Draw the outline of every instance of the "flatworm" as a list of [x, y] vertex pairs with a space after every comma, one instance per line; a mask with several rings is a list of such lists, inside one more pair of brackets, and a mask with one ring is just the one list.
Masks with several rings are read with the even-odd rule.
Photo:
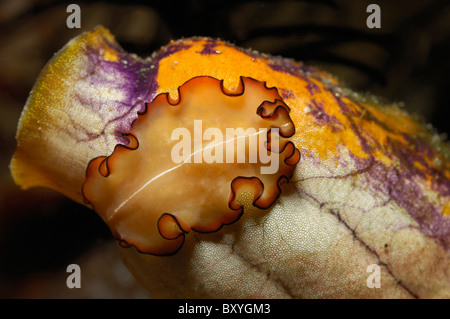
[[[85, 198], [110, 227], [115, 237], [119, 239], [122, 246], [132, 245], [142, 252], [158, 255], [169, 255], [177, 251], [183, 243], [185, 234], [192, 230], [199, 232], [212, 232], [237, 220], [243, 212], [243, 205], [238, 203], [239, 196], [243, 194], [250, 196], [253, 205], [262, 209], [270, 207], [279, 196], [281, 183], [288, 181], [300, 156], [299, 152], [287, 138], [294, 134], [295, 128], [289, 117], [289, 110], [274, 87], [269, 89], [262, 83], [249, 78], [242, 78], [240, 87], [233, 91], [227, 91], [218, 80], [207, 77], [197, 77], [190, 80], [179, 88], [178, 98], [175, 102], [166, 94], [160, 94], [152, 101], [133, 123], [130, 131], [122, 135], [131, 141], [127, 146], [118, 145], [111, 156], [96, 158], [90, 162], [83, 190]], [[172, 134], [181, 128], [188, 131], [186, 153], [182, 162], [174, 162], [173, 150], [178, 144]], [[270, 159], [274, 169], [269, 173], [264, 173], [265, 166], [262, 158]], [[214, 134], [209, 136], [210, 142], [204, 143], [198, 140], [207, 134], [208, 130]], [[192, 150], [191, 144], [200, 146]], [[277, 141], [277, 150], [272, 149]]]

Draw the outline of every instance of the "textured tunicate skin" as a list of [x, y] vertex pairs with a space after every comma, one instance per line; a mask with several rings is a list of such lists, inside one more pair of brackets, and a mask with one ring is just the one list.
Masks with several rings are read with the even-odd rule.
[[[408, 298], [450, 298], [450, 167], [448, 146], [416, 120], [395, 106], [381, 106], [345, 89], [332, 76], [294, 61], [240, 49], [222, 41], [205, 38], [184, 39], [170, 43], [148, 59], [141, 59], [122, 50], [106, 30], [99, 28], [73, 40], [49, 63], [35, 86], [20, 120], [18, 131], [18, 147], [11, 166], [15, 181], [24, 187], [43, 185], [59, 191], [82, 203], [81, 189], [87, 164], [95, 157], [109, 155], [117, 143], [126, 143], [120, 133], [127, 131], [140, 110], [158, 94], [167, 93], [174, 99], [181, 84], [197, 76], [209, 76], [223, 81], [225, 88], [236, 88], [241, 76], [249, 77], [276, 88], [291, 111], [290, 116], [295, 125], [295, 135], [290, 139], [302, 153], [291, 180], [274, 206], [262, 214], [253, 209], [248, 198], [240, 198], [246, 211], [238, 222], [212, 234], [187, 234], [182, 250], [170, 257], [160, 257], [137, 253], [134, 248], [120, 248], [119, 252], [132, 272], [154, 297], [248, 298], [252, 297], [335, 298], [397, 297]], [[371, 288], [373, 265], [377, 265], [381, 273], [380, 288]]]

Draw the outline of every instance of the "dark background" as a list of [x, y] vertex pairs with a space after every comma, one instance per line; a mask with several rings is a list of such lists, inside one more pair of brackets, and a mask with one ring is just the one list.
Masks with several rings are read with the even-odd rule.
[[[421, 116], [442, 134], [450, 132], [448, 121], [450, 56], [450, 5], [448, 1], [399, 1], [300, 0], [296, 1], [113, 1], [75, 1], [81, 8], [81, 29], [68, 29], [66, 25], [68, 1], [0, 1], [0, 298], [139, 298], [148, 296], [134, 281], [119, 260], [108, 229], [94, 212], [51, 191], [43, 189], [21, 190], [14, 184], [10, 176], [8, 165], [15, 148], [15, 130], [22, 107], [40, 70], [56, 51], [74, 36], [99, 24], [108, 28], [125, 49], [145, 57], [173, 39], [198, 35], [224, 39], [243, 47], [292, 58], [326, 69], [340, 77], [347, 86], [361, 92], [370, 92], [389, 102], [402, 102], [405, 108]], [[78, 263], [82, 270], [82, 289], [71, 290], [66, 287], [66, 266], [72, 263]], [[366, 8], [371, 2], [381, 6], [381, 29], [368, 29]]]

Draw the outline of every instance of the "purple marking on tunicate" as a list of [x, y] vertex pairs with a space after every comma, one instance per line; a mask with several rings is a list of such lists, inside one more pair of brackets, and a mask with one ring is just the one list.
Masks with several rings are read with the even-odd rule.
[[[401, 135], [406, 142], [406, 143], [413, 146], [412, 149], [414, 149], [415, 153], [422, 154], [428, 157], [432, 157], [433, 155], [433, 151], [429, 145], [418, 138], [415, 138], [410, 136], [406, 134]], [[422, 159], [421, 163], [425, 165], [426, 163], [423, 156], [420, 156], [420, 159]]]
[[320, 89], [318, 85], [313, 81], [308, 78], [308, 83], [306, 87], [306, 88], [311, 96], [317, 93], [320, 93]]
[[295, 98], [295, 96], [291, 90], [289, 89], [280, 88], [278, 89], [280, 93], [280, 94], [283, 99], [288, 99]]
[[428, 201], [428, 198], [423, 194], [423, 190], [414, 179], [415, 174], [408, 170], [400, 169], [396, 171], [397, 175], [391, 173], [388, 177], [388, 181], [390, 186], [390, 196], [402, 207], [406, 209], [411, 216], [419, 225], [422, 232], [428, 236], [434, 238], [446, 249], [450, 249], [450, 219], [444, 217], [438, 209]]
[[[350, 111], [340, 97], [335, 95], [336, 100], [349, 119], [352, 129], [358, 137], [365, 152], [371, 156], [372, 162], [368, 171], [370, 177], [367, 182], [378, 192], [387, 192], [390, 198], [395, 201], [408, 212], [413, 219], [419, 224], [420, 231], [439, 242], [446, 249], [450, 249], [450, 219], [443, 216], [439, 204], [432, 204], [427, 197], [419, 184], [431, 175], [434, 181], [429, 185], [431, 189], [438, 192], [442, 196], [450, 196], [450, 180], [444, 177], [442, 171], [432, 166], [426, 158], [432, 159], [436, 154], [427, 142], [416, 136], [402, 135], [403, 141], [387, 138], [382, 147], [378, 142], [376, 138], [371, 136], [365, 131], [358, 128], [354, 123], [350, 114], [356, 113]], [[388, 166], [378, 161], [371, 155], [373, 151], [382, 148], [385, 155], [391, 158], [394, 163], [398, 163], [397, 166]], [[353, 156], [354, 161], [359, 157]]]
[[434, 176], [437, 183], [437, 185], [434, 189], [442, 196], [449, 196], [450, 198], [450, 180], [446, 178], [442, 172], [436, 172]]
[[280, 72], [286, 73], [297, 77], [305, 75], [302, 69], [298, 67], [296, 68], [291, 67], [293, 66], [287, 66], [286, 64], [282, 63], [277, 64], [269, 63], [268, 66], [275, 71]]
[[343, 113], [349, 118], [350, 127], [355, 133], [365, 153], [369, 155], [369, 161], [361, 159], [351, 154], [357, 168], [369, 167], [366, 170], [371, 178], [366, 179], [376, 192], [387, 192], [389, 197], [403, 207], [418, 224], [421, 232], [437, 241], [446, 249], [450, 249], [450, 219], [445, 217], [441, 213], [442, 208], [432, 204], [424, 194], [422, 189], [418, 184], [420, 180], [424, 180], [427, 176], [442, 176], [431, 186], [432, 190], [437, 187], [441, 195], [446, 197], [450, 192], [450, 181], [444, 177], [440, 171], [430, 167], [425, 158], [432, 158], [434, 152], [426, 142], [418, 138], [405, 135], [403, 137], [406, 143], [401, 143], [395, 140], [387, 139], [384, 146], [385, 154], [400, 163], [399, 167], [388, 167], [374, 158], [372, 152], [380, 147], [378, 141], [356, 125], [353, 120], [358, 112], [351, 110], [339, 95], [330, 90]]
[[323, 102], [319, 102], [314, 99], [310, 99], [310, 103], [308, 106], [310, 110], [311, 111], [307, 114], [311, 114], [315, 119], [318, 124], [323, 125], [329, 125], [331, 126], [333, 131], [335, 132], [340, 130], [343, 129], [343, 125], [339, 122], [335, 116], [330, 116], [325, 110], [323, 104]]
[[364, 120], [372, 122], [379, 126], [385, 130], [387, 130], [388, 131], [392, 129], [384, 122], [380, 120], [364, 107], [359, 101], [355, 99], [351, 99], [352, 102], [359, 108], [359, 112], [354, 112], [354, 116], [360, 117], [364, 117]]
[[[398, 164], [394, 165], [387, 165], [373, 157], [372, 153], [367, 153], [369, 158], [361, 158], [349, 152], [350, 157], [354, 164], [354, 173], [346, 175], [350, 176], [355, 175], [363, 177], [359, 181], [373, 190], [374, 196], [385, 197], [395, 202], [407, 212], [418, 224], [417, 229], [428, 237], [432, 238], [446, 250], [450, 250], [450, 218], [442, 215], [442, 208], [439, 203], [430, 202], [421, 185], [428, 174], [434, 177], [440, 172], [429, 166], [419, 168], [413, 164], [421, 157], [420, 163], [425, 163], [422, 157], [432, 155], [433, 151], [426, 143], [409, 136], [410, 145], [395, 143], [391, 140], [387, 140], [387, 147], [385, 144], [385, 154]], [[443, 196], [448, 196], [450, 181], [441, 173], [434, 183], [441, 187], [437, 191]], [[307, 155], [307, 150], [302, 150], [302, 158], [313, 157], [311, 154]], [[342, 166], [347, 167], [346, 161], [340, 157], [339, 162]], [[359, 135], [362, 145], [366, 144], [365, 138]], [[320, 162], [314, 165], [321, 166]]]
[[89, 58], [90, 62], [87, 67], [87, 71], [89, 74], [89, 85], [102, 85], [109, 88], [123, 92], [125, 95], [125, 99], [116, 105], [116, 111], [122, 111], [122, 109], [127, 109], [131, 107], [136, 107], [138, 101], [143, 99], [148, 94], [148, 88], [145, 84], [145, 80], [147, 79], [148, 72], [142, 60], [132, 59], [126, 53], [120, 52], [118, 59], [118, 62], [108, 61], [103, 59], [97, 51], [90, 50]]
[[110, 101], [114, 108], [112, 109], [105, 109], [106, 112], [112, 112], [116, 114], [113, 119], [107, 122], [105, 126], [114, 125], [114, 133], [118, 142], [127, 144], [129, 141], [122, 137], [122, 133], [130, 129], [132, 121], [137, 117], [137, 113], [141, 111], [145, 108], [145, 101], [150, 92], [148, 83], [150, 67], [150, 62], [128, 54], [123, 49], [117, 49], [118, 53], [118, 57], [117, 61], [110, 61], [103, 59], [99, 51], [95, 49], [88, 47], [89, 64], [87, 66], [88, 77], [87, 81], [90, 86], [95, 86], [100, 85], [111, 90], [122, 92], [123, 96], [120, 100]]
[[349, 150], [349, 157], [352, 159], [354, 167], [357, 172], [361, 172], [368, 169], [373, 164], [374, 160], [373, 156], [369, 154], [370, 155], [366, 158], [363, 158], [356, 156], [351, 152]]
[[429, 145], [429, 144], [417, 137], [413, 137], [403, 134], [402, 136], [408, 146], [408, 150], [400, 146], [398, 142], [388, 139], [387, 142], [391, 147], [393, 154], [400, 159], [401, 164], [406, 167], [410, 171], [424, 179], [428, 176], [433, 176], [435, 183], [431, 184], [432, 189], [439, 192], [443, 196], [450, 196], [450, 180], [444, 176], [443, 172], [429, 163], [426, 159], [434, 159], [437, 155]]
[[370, 156], [373, 156], [371, 152], [372, 152], [372, 148], [370, 144], [368, 143], [367, 139], [363, 137], [363, 135], [359, 130], [351, 117], [348, 116], [349, 121], [350, 123], [350, 127], [358, 139], [359, 142], [362, 150], [367, 154]]
[[202, 51], [198, 52], [199, 54], [204, 55], [216, 55], [222, 53], [214, 48], [218, 45], [216, 41], [212, 40], [208, 40], [204, 45]]
[[305, 74], [315, 74], [316, 72], [310, 68], [309, 68], [302, 63], [289, 59], [278, 57], [268, 57], [269, 61], [268, 66], [275, 71], [286, 73], [298, 77], [302, 77], [307, 75]]
[[330, 92], [336, 101], [343, 112], [347, 115], [351, 115], [355, 116], [356, 115], [347, 105], [342, 99], [340, 95], [335, 92], [334, 93], [331, 89]]
[[[158, 89], [157, 77], [158, 73], [159, 63], [162, 59], [174, 53], [189, 47], [188, 45], [177, 43], [169, 45], [160, 50], [152, 60], [148, 59], [143, 59], [128, 53], [118, 46], [113, 43], [107, 43], [118, 52], [118, 57], [117, 61], [109, 61], [104, 59], [99, 49], [91, 47], [87, 47], [86, 52], [88, 56], [88, 62], [83, 80], [87, 81], [89, 86], [93, 86], [100, 85], [111, 90], [123, 92], [124, 98], [116, 101], [110, 101], [113, 105], [113, 110], [107, 109], [106, 112], [112, 112], [117, 115], [107, 122], [105, 126], [114, 125], [114, 133], [118, 142], [126, 145], [129, 143], [128, 139], [123, 138], [122, 134], [130, 129], [132, 123], [137, 117], [139, 112], [145, 111], [145, 105], [153, 99]], [[98, 109], [99, 104], [85, 100], [87, 107]], [[81, 101], [85, 98], [81, 96], [76, 97]], [[100, 108], [98, 113], [101, 113]]]
[[[438, 208], [432, 204], [424, 194], [418, 180], [421, 177], [409, 167], [404, 166], [403, 164], [398, 167], [388, 166], [372, 158], [372, 163], [364, 170], [363, 174], [367, 174], [367, 178], [364, 179], [365, 183], [373, 189], [378, 194], [383, 195], [388, 197], [406, 210], [411, 217], [419, 224], [420, 231], [429, 237], [433, 238], [446, 249], [450, 249], [450, 219], [444, 217]], [[354, 155], [352, 159], [358, 159]]]

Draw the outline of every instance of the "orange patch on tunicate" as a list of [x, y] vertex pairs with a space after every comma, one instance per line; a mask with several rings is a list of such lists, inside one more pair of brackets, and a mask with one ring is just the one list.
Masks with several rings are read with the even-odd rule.
[[[222, 82], [210, 77], [195, 77], [180, 87], [174, 100], [167, 94], [158, 95], [132, 125], [131, 131], [123, 135], [131, 141], [128, 146], [118, 145], [110, 156], [94, 159], [89, 164], [83, 190], [85, 198], [105, 221], [122, 246], [134, 246], [141, 252], [159, 255], [169, 255], [174, 253], [183, 245], [185, 234], [190, 231], [207, 232], [217, 231], [224, 225], [235, 222], [243, 212], [243, 206], [237, 201], [240, 194], [251, 194], [254, 206], [263, 209], [272, 205], [280, 194], [280, 185], [291, 178], [295, 164], [300, 160], [300, 153], [289, 139], [295, 132], [295, 128], [289, 116], [289, 109], [282, 100], [276, 88], [267, 88], [265, 84], [249, 78], [242, 78], [234, 90], [226, 89]], [[275, 172], [263, 175], [262, 170], [275, 162], [275, 157], [279, 164]], [[225, 138], [227, 129], [243, 129], [230, 139]], [[191, 146], [189, 154], [180, 153], [180, 145]], [[244, 161], [237, 162], [241, 151], [245, 151]], [[214, 161], [206, 160], [205, 154], [217, 156]], [[204, 135], [209, 128], [216, 130], [214, 135]], [[255, 163], [250, 161], [250, 154], [257, 154]], [[174, 155], [183, 155], [182, 161], [174, 160]], [[272, 156], [270, 163], [261, 155]], [[222, 144], [218, 132], [223, 132]], [[259, 138], [257, 145], [251, 136]], [[222, 163], [220, 163], [220, 150], [222, 150]], [[239, 141], [245, 141], [239, 149]], [[275, 145], [280, 145], [276, 153]]]
[[450, 216], [450, 203], [447, 203], [444, 207], [442, 213], [442, 215], [446, 216], [446, 215]]

